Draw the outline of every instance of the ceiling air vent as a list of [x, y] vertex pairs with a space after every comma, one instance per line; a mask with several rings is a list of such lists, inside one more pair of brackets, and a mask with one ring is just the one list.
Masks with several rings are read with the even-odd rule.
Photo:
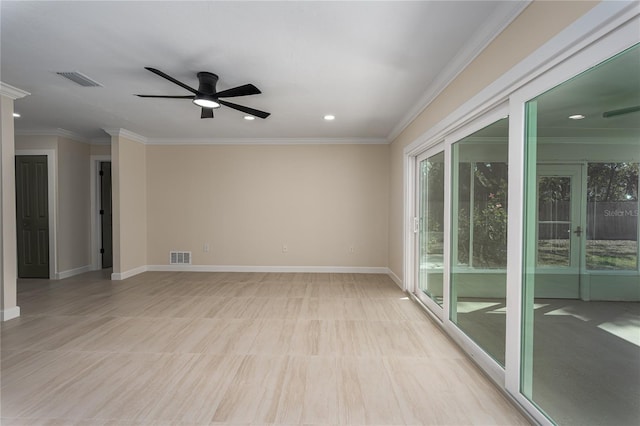
[[68, 79], [81, 86], [86, 87], [103, 87], [103, 85], [93, 80], [87, 76], [79, 72], [74, 71], [72, 72], [57, 72], [56, 74]]
[[191, 264], [191, 252], [189, 251], [170, 251], [170, 263], [171, 265], [178, 264], [178, 265], [183, 264]]

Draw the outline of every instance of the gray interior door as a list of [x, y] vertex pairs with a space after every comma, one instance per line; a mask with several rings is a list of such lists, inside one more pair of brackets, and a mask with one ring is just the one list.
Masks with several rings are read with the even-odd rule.
[[101, 203], [100, 209], [101, 221], [101, 239], [102, 245], [101, 249], [102, 261], [102, 268], [111, 268], [113, 263], [112, 242], [112, 185], [111, 162], [100, 162], [100, 181]]
[[17, 229], [18, 278], [49, 278], [49, 228], [48, 195], [48, 179], [47, 156], [16, 156], [16, 207]]

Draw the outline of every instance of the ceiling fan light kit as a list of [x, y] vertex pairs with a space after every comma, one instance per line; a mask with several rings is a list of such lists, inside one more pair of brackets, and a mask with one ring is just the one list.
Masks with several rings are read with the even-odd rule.
[[216, 86], [218, 79], [218, 75], [208, 72], [199, 72], [197, 75], [199, 85], [197, 90], [155, 68], [144, 67], [149, 71], [166, 79], [194, 94], [192, 95], [183, 96], [163, 95], [135, 95], [140, 97], [147, 98], [184, 99], [191, 99], [193, 103], [201, 108], [201, 118], [214, 118], [213, 109], [219, 108], [223, 105], [250, 115], [264, 119], [268, 117], [270, 113], [229, 102], [221, 100], [220, 98], [236, 97], [258, 94], [262, 92], [252, 84], [247, 84], [218, 92], [217, 93]]
[[195, 98], [193, 101], [194, 104], [203, 108], [211, 108], [213, 109], [220, 108], [221, 105], [217, 102], [212, 97], [208, 97], [202, 96], [204, 97]]

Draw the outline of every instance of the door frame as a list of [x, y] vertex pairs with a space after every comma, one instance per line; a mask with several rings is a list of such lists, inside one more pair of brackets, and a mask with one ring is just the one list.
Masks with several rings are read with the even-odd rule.
[[91, 248], [91, 270], [102, 270], [102, 257], [100, 253], [100, 249], [102, 245], [101, 237], [100, 206], [101, 201], [100, 183], [99, 174], [101, 162], [112, 162], [112, 155], [90, 155], [90, 183], [91, 217], [90, 224], [91, 230], [90, 234]]
[[52, 149], [15, 149], [15, 156], [47, 156], [47, 162], [48, 199], [49, 219], [49, 280], [59, 279], [57, 268], [57, 231], [56, 227], [57, 221], [57, 200], [56, 196], [57, 192], [57, 167], [56, 150]]

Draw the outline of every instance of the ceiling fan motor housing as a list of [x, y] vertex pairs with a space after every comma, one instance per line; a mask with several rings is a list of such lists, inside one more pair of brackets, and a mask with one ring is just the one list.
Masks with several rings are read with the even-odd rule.
[[216, 86], [218, 79], [218, 75], [208, 72], [200, 72], [196, 75], [199, 81], [199, 86], [198, 91], [204, 94], [214, 95], [216, 92]]

